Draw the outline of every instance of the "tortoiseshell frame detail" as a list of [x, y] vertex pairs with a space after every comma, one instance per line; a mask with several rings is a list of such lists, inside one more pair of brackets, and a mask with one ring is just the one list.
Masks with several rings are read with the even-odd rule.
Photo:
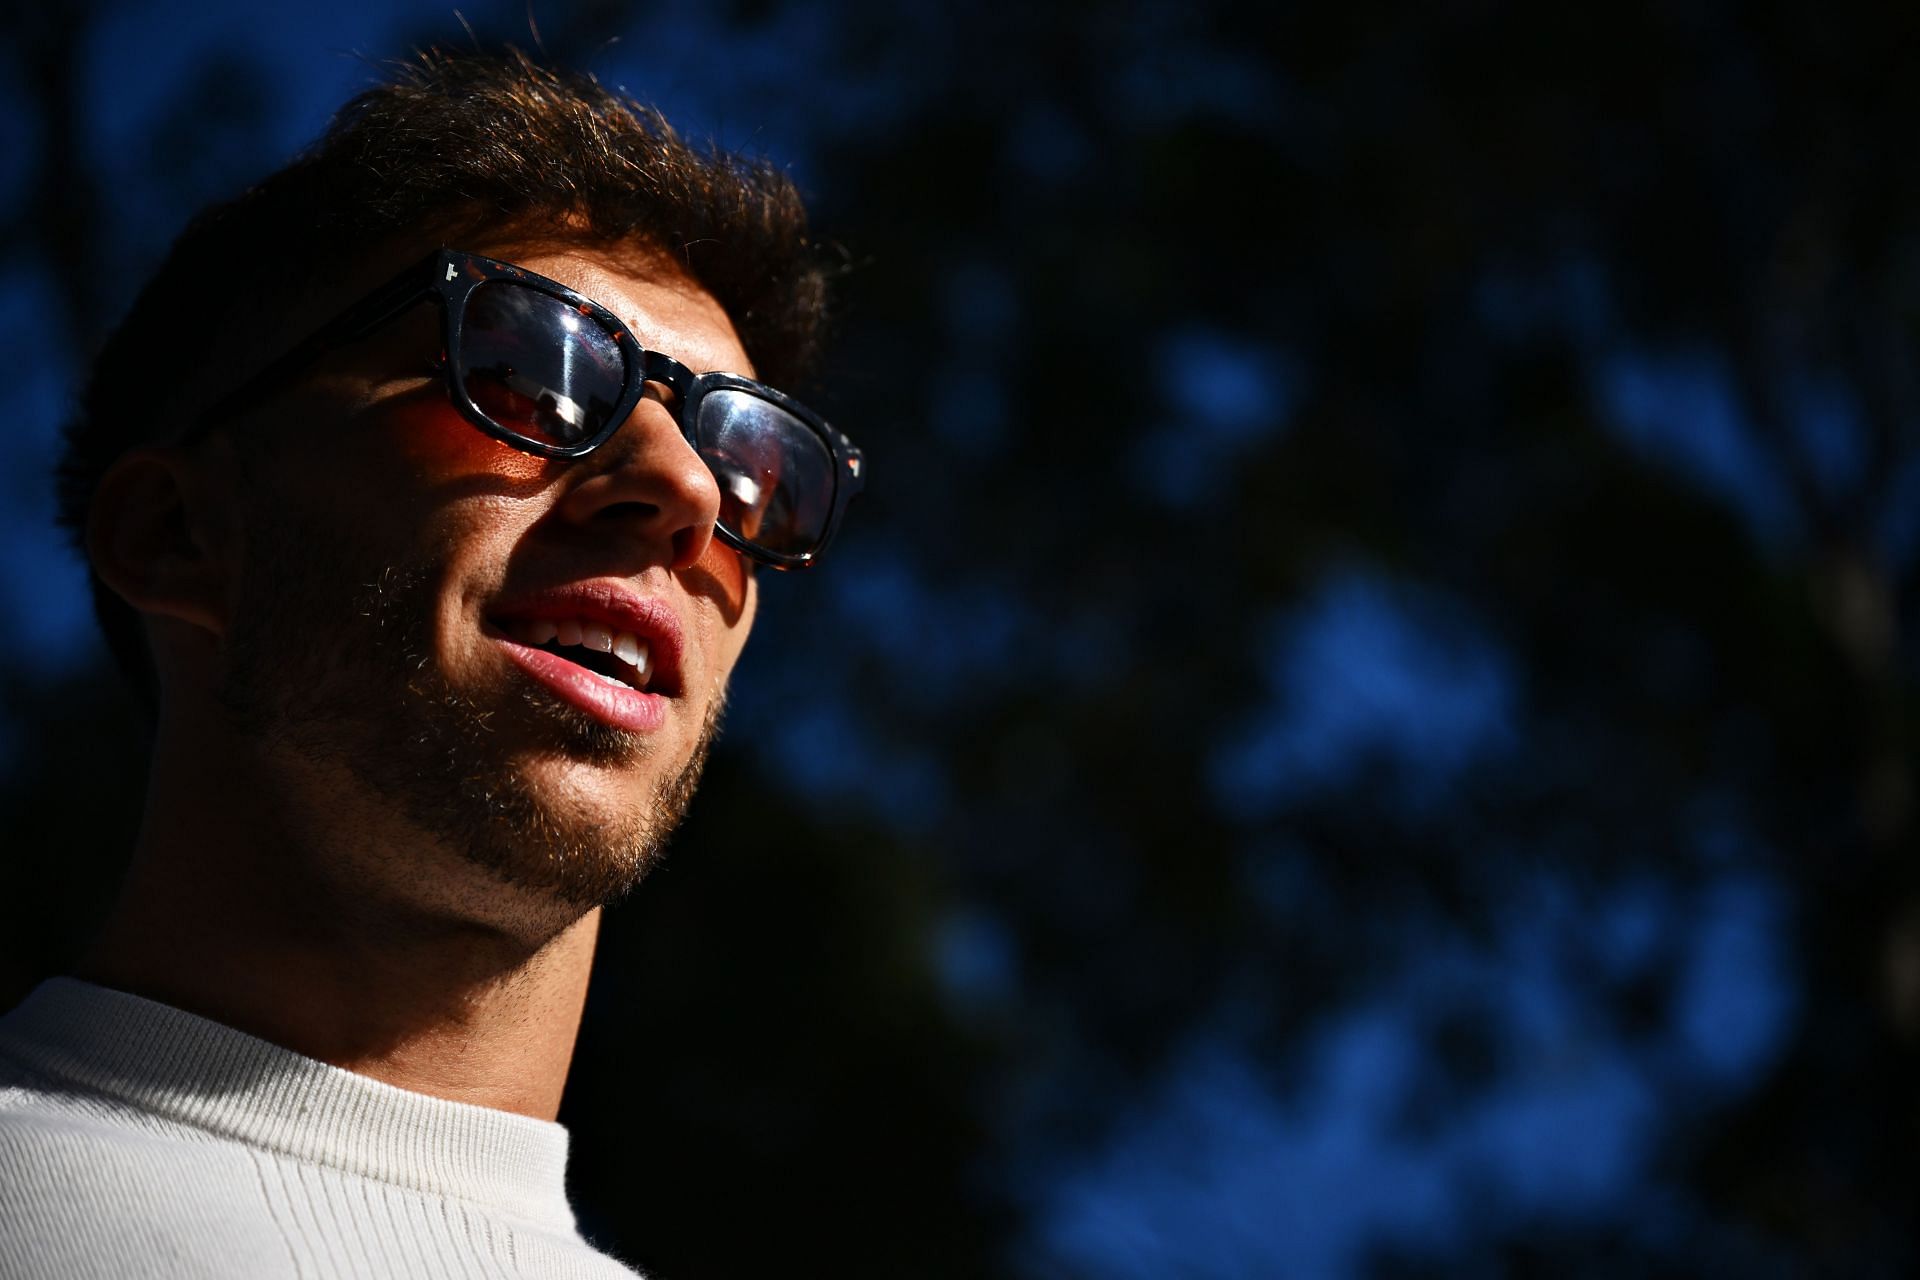
[[[670, 356], [641, 347], [616, 314], [564, 285], [515, 265], [475, 254], [441, 248], [353, 304], [206, 411], [179, 441], [193, 442], [285, 382], [326, 353], [363, 339], [429, 298], [440, 305], [444, 359], [439, 362], [450, 401], [475, 427], [516, 449], [542, 457], [574, 459], [588, 455], [615, 435], [639, 402], [649, 381], [663, 384], [675, 393], [669, 408], [690, 446], [699, 449], [694, 430], [700, 400], [710, 391], [736, 388], [769, 401], [811, 429], [832, 453], [835, 490], [826, 526], [812, 550], [787, 555], [756, 547], [718, 521], [714, 530], [726, 544], [748, 557], [778, 569], [804, 569], [816, 564], [838, 527], [850, 500], [864, 488], [864, 456], [851, 440], [811, 410], [779, 390], [733, 373], [696, 373]], [[492, 421], [472, 400], [456, 367], [467, 301], [478, 285], [503, 279], [561, 300], [593, 320], [617, 343], [625, 361], [626, 383], [605, 425], [590, 438], [572, 445], [549, 444], [522, 436]]]

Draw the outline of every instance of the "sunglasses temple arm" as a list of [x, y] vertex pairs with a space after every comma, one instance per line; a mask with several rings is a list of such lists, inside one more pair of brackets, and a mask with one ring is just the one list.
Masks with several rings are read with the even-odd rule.
[[361, 339], [433, 294], [432, 286], [424, 280], [421, 268], [415, 265], [323, 325], [208, 409], [182, 435], [177, 443], [190, 444], [249, 407], [255, 401], [328, 352]]
[[314, 358], [328, 350], [349, 344], [367, 336], [434, 294], [435, 290], [417, 267], [400, 275], [338, 316], [289, 353], [289, 357], [310, 346], [307, 358]]

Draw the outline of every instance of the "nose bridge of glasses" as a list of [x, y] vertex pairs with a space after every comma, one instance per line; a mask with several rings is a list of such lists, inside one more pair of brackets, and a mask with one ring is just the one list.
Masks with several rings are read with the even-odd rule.
[[643, 383], [661, 383], [673, 392], [675, 403], [673, 411], [677, 419], [682, 405], [691, 391], [696, 375], [678, 360], [659, 352], [641, 348], [638, 352], [640, 376]]

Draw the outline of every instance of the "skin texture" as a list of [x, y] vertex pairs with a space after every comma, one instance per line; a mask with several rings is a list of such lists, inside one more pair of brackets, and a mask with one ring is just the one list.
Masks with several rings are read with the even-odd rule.
[[[652, 391], [608, 445], [575, 463], [537, 459], [490, 440], [457, 415], [424, 367], [438, 350], [437, 311], [428, 305], [361, 343], [328, 356], [285, 394], [190, 450], [149, 449], [125, 458], [104, 484], [88, 541], [101, 576], [146, 616], [163, 689], [145, 822], [123, 898], [81, 972], [93, 980], [185, 1008], [320, 1059], [414, 1090], [550, 1119], [557, 1111], [584, 997], [601, 907], [642, 877], [690, 793], [756, 607], [752, 572], [710, 533], [719, 498], [714, 482]], [[506, 658], [489, 610], [528, 594], [584, 582], [612, 583], [669, 607], [684, 639], [679, 689], [656, 730], [615, 729], [556, 697]], [[646, 246], [470, 245], [570, 285], [626, 319], [638, 340], [695, 368], [752, 373], [729, 320], [710, 296]], [[290, 320], [287, 341], [326, 312]]]

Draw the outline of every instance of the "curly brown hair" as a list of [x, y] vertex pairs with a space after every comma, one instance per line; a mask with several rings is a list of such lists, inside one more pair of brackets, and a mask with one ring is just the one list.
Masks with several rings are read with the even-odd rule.
[[[825, 323], [828, 259], [809, 237], [804, 207], [792, 180], [768, 163], [685, 142], [659, 112], [579, 74], [554, 70], [511, 48], [501, 53], [431, 50], [390, 66], [390, 79], [345, 104], [319, 139], [280, 171], [193, 219], [103, 346], [67, 430], [57, 476], [59, 522], [83, 545], [89, 509], [105, 471], [125, 452], [176, 434], [182, 418], [207, 406], [209, 393], [235, 384], [269, 355], [247, 344], [363, 261], [403, 242], [423, 246], [524, 238], [585, 244], [641, 242], [670, 255], [726, 310], [761, 378], [788, 387], [812, 370]], [[94, 575], [94, 606], [112, 654], [150, 700], [155, 678], [137, 614]]]

